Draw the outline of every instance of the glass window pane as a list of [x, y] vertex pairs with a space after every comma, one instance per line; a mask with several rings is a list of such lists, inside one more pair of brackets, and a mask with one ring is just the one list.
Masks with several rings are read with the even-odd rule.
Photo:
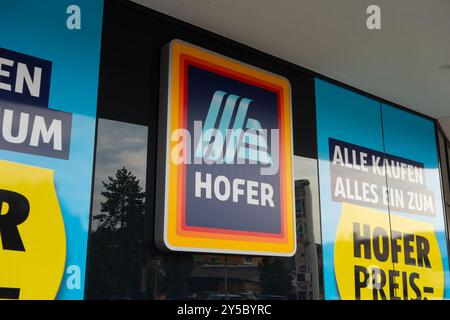
[[[388, 187], [387, 192], [390, 216], [391, 234], [393, 238], [392, 243], [402, 242], [401, 250], [405, 253], [404, 259], [393, 259], [393, 268], [398, 275], [414, 275], [421, 283], [419, 291], [415, 283], [405, 281], [397, 286], [391, 280], [389, 284], [395, 291], [391, 290], [389, 295], [391, 299], [448, 299], [449, 278], [448, 252], [445, 225], [445, 204], [442, 197], [443, 192], [438, 151], [436, 141], [435, 123], [430, 120], [382, 103], [384, 142], [387, 162], [385, 175]], [[414, 249], [418, 254], [423, 247], [427, 248], [426, 252], [427, 260], [425, 264], [421, 258], [406, 254]], [[394, 257], [393, 248], [389, 254]]]
[[[222, 255], [181, 253], [169, 252], [171, 253], [157, 254], [152, 259], [160, 261], [159, 265], [157, 269], [149, 269], [149, 293], [148, 298], [160, 300], [171, 299], [191, 299], [214, 300], [223, 299], [227, 296], [225, 276], [225, 269], [226, 257]], [[153, 285], [151, 282], [153, 278]]]
[[386, 259], [382, 261], [371, 259], [374, 255], [362, 257], [361, 243], [369, 243], [370, 230], [376, 228], [384, 233], [379, 237], [387, 240], [390, 226], [390, 218], [387, 205], [382, 200], [382, 191], [386, 186], [386, 179], [376, 173], [376, 169], [383, 168], [384, 148], [381, 121], [381, 112], [379, 102], [316, 78], [316, 100], [319, 168], [320, 180], [320, 195], [325, 295], [325, 299], [370, 299], [374, 298], [372, 286], [367, 285], [372, 268], [385, 269], [392, 268], [392, 263]]
[[148, 267], [148, 299], [192, 299], [215, 300], [298, 299], [323, 299], [322, 258], [317, 166], [317, 160], [303, 157], [294, 156], [294, 169], [297, 221], [297, 254], [291, 258], [232, 255], [173, 253], [157, 254], [151, 258]]
[[297, 252], [294, 257], [297, 276], [297, 299], [323, 299], [322, 248], [319, 197], [319, 190], [317, 160], [298, 156], [294, 156], [294, 174], [295, 186], [297, 237]]
[[444, 136], [439, 132], [438, 134], [439, 142], [440, 158], [441, 164], [440, 164], [442, 176], [443, 184], [443, 189], [444, 193], [447, 203], [449, 203], [450, 199], [450, 191], [449, 168], [447, 158], [447, 151], [446, 142]]
[[192, 297], [203, 299], [226, 299], [233, 300], [256, 299], [284, 300], [289, 299], [298, 300], [323, 298], [322, 269], [322, 256], [317, 169], [317, 160], [303, 157], [294, 156], [294, 168], [297, 232], [297, 252], [292, 258], [247, 256], [226, 256], [194, 255], [194, 266], [189, 283]]
[[450, 205], [450, 144], [447, 140], [447, 154], [446, 152], [447, 158], [447, 176], [443, 178], [447, 180], [446, 181], [448, 185], [448, 187], [445, 194], [447, 204]]
[[98, 124], [97, 143], [91, 227], [88, 285], [87, 297], [91, 299], [137, 299], [142, 298], [145, 287], [141, 288], [143, 271], [145, 267], [145, 250], [143, 242], [145, 201], [146, 166], [147, 154], [147, 127], [133, 124], [103, 119], [99, 119]]

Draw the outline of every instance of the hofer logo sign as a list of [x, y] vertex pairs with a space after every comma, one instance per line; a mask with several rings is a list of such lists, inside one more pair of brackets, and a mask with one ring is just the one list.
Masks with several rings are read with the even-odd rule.
[[292, 176], [291, 92], [289, 81], [282, 77], [175, 39], [164, 47], [162, 52], [160, 118], [159, 125], [157, 209], [155, 239], [159, 248], [165, 250], [262, 255], [289, 256], [295, 254], [295, 221]]

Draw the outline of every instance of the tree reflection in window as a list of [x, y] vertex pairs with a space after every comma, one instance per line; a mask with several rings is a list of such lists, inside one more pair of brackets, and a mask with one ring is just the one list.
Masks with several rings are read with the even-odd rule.
[[[317, 170], [317, 160], [294, 156], [297, 235], [297, 254], [292, 258], [193, 253], [158, 252], [151, 241], [144, 244], [144, 232], [152, 233], [151, 229], [144, 230], [144, 220], [146, 203], [145, 190], [147, 171], [147, 154], [155, 154], [147, 150], [147, 127], [138, 125], [103, 119], [99, 119], [98, 127], [90, 243], [87, 288], [87, 298], [92, 299], [215, 299], [238, 300], [251, 299], [318, 299], [323, 297], [322, 265]], [[152, 179], [154, 172], [149, 172], [148, 176]], [[150, 197], [154, 194], [154, 190], [149, 190]]]
[[100, 119], [98, 127], [93, 212], [92, 216], [88, 276], [88, 292], [87, 297], [93, 299], [134, 299], [145, 298], [142, 288], [142, 271], [145, 266], [145, 249], [143, 241], [144, 231], [145, 197], [144, 187], [145, 183], [147, 140], [147, 127], [115, 121]]
[[[123, 296], [123, 293], [131, 293], [140, 287], [140, 271], [142, 267], [144, 250], [143, 243], [144, 194], [135, 176], [124, 167], [117, 171], [114, 177], [108, 176], [108, 182], [103, 182], [104, 191], [100, 194], [105, 197], [105, 201], [101, 203], [101, 214], [97, 214], [93, 219], [99, 222], [98, 228], [92, 234], [92, 240], [97, 243], [96, 247], [97, 251], [93, 257], [94, 260], [99, 260], [108, 261], [107, 265], [109, 270], [105, 270], [106, 282], [102, 285], [110, 288], [110, 293], [114, 293], [119, 297]], [[108, 241], [102, 246], [102, 239]]]

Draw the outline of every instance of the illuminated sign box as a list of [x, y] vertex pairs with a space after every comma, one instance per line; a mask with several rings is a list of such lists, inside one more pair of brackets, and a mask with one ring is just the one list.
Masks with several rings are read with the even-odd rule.
[[289, 81], [282, 77], [178, 40], [173, 40], [162, 50], [157, 189], [155, 241], [158, 247], [163, 250], [289, 256], [295, 254], [295, 225], [292, 170], [291, 90]]

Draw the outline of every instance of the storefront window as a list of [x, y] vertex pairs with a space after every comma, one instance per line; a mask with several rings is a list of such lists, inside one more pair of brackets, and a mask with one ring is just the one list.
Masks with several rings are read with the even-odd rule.
[[318, 79], [316, 84], [321, 200], [324, 253], [325, 282], [327, 299], [388, 300], [403, 300], [441, 299], [448, 298], [448, 256], [442, 187], [434, 121], [374, 100]]
[[[444, 195], [446, 206], [447, 222], [447, 226], [450, 222], [450, 216], [449, 218], [450, 212], [450, 144], [449, 140], [445, 140], [446, 148], [445, 157], [443, 153], [442, 155], [441, 153], [441, 159], [444, 159], [441, 164], [442, 168], [442, 172], [444, 183], [444, 190], [445, 194]], [[447, 233], [450, 229], [448, 226], [447, 231]]]
[[317, 160], [298, 156], [294, 156], [294, 170], [297, 222], [297, 253], [295, 257], [294, 256], [297, 275], [297, 299], [323, 299], [322, 246], [320, 218], [319, 195], [319, 189], [317, 165]]
[[443, 189], [447, 204], [450, 203], [450, 185], [449, 174], [448, 151], [450, 151], [450, 147], [445, 138], [445, 137], [442, 132], [438, 131], [438, 135], [439, 149], [441, 165], [440, 164], [443, 183]]
[[448, 187], [446, 190], [446, 197], [447, 205], [449, 205], [450, 207], [450, 143], [447, 139], [447, 150], [446, 154], [447, 158], [447, 166], [445, 171], [442, 172], [447, 172], [447, 175], [443, 178], [446, 179], [446, 182], [448, 186]]
[[447, 230], [449, 230], [450, 221], [449, 217], [450, 213], [450, 164], [449, 159], [450, 153], [450, 143], [446, 138], [443, 132], [439, 130], [438, 133], [438, 137], [440, 156], [440, 165], [443, 184], [443, 191], [444, 195], [445, 205], [447, 220]]
[[322, 258], [317, 169], [317, 160], [303, 157], [294, 156], [294, 169], [296, 204], [297, 236], [297, 253], [291, 258], [269, 257], [254, 256], [176, 253], [158, 254], [150, 259], [153, 263], [149, 264], [149, 277], [154, 280], [149, 282], [150, 299], [192, 299], [215, 300], [254, 300], [259, 299], [282, 300], [291, 299], [295, 300], [318, 299], [323, 298], [322, 270]]
[[164, 253], [156, 251], [152, 244], [145, 244], [143, 240], [146, 193], [145, 194], [147, 158], [147, 127], [139, 125], [103, 119], [99, 119], [98, 127], [94, 190], [91, 229], [87, 299], [200, 299], [209, 300], [304, 299], [318, 299], [323, 298], [321, 244], [317, 167], [317, 160], [298, 156], [294, 156], [294, 167], [297, 231], [297, 253], [292, 258], [228, 255], [177, 253]]
[[145, 265], [145, 250], [143, 242], [145, 203], [146, 199], [145, 194], [147, 147], [147, 127], [133, 124], [103, 119], [98, 120], [97, 146], [92, 215], [91, 224], [88, 287], [88, 298], [95, 299], [132, 299], [141, 298], [144, 291], [141, 287], [143, 269]]
[[[310, 77], [238, 48], [205, 38], [185, 28], [137, 11], [125, 5], [107, 1], [105, 5], [105, 17], [101, 50], [107, 54], [102, 57], [98, 109], [98, 128], [88, 273], [86, 298], [91, 299], [210, 299], [218, 300], [271, 299], [314, 299], [323, 298], [321, 232], [320, 228], [317, 166], [315, 138], [314, 79]], [[199, 45], [204, 41], [205, 47], [262, 69], [282, 75], [290, 79], [292, 85], [294, 148], [294, 171], [297, 225], [297, 252], [294, 257], [282, 258], [240, 255], [164, 252], [157, 249], [154, 242], [155, 203], [158, 147], [158, 114], [160, 79], [160, 55], [162, 47], [176, 37]], [[130, 197], [124, 189], [117, 187], [118, 175], [127, 177], [138, 196]], [[123, 206], [125, 213], [122, 220], [122, 205], [113, 205], [113, 200], [108, 201], [108, 196], [112, 199], [127, 199]], [[119, 26], [110, 18], [116, 16], [127, 17], [127, 23]], [[151, 41], [142, 41], [152, 34]]]

